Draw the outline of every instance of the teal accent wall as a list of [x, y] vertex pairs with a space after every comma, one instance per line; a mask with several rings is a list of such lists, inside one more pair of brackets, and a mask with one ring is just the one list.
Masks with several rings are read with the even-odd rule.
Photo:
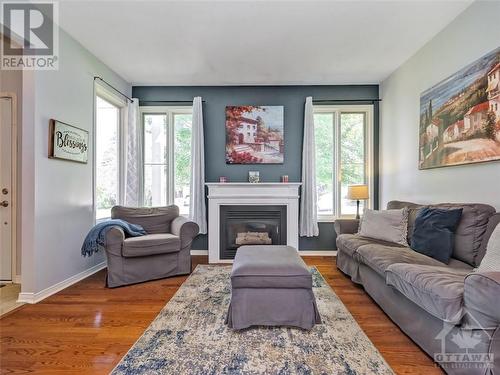
[[[184, 100], [191, 101], [196, 96], [200, 96], [204, 99], [203, 108], [205, 144], [205, 173], [207, 182], [217, 182], [220, 176], [226, 176], [232, 182], [248, 181], [248, 171], [259, 170], [261, 181], [268, 182], [279, 182], [282, 175], [289, 175], [289, 182], [301, 182], [301, 161], [305, 97], [310, 96], [315, 100], [357, 100], [356, 105], [380, 98], [378, 85], [350, 85], [330, 86], [184, 86], [180, 87], [170, 86], [136, 86], [132, 88], [133, 97], [138, 98], [141, 105], [169, 105], [158, 101], [175, 101]], [[225, 107], [229, 105], [276, 105], [284, 106], [284, 134], [285, 140], [284, 163], [280, 165], [228, 165], [225, 161]], [[320, 236], [312, 238], [301, 238], [299, 248], [303, 250], [335, 250], [335, 235], [333, 223], [320, 223]], [[378, 171], [378, 137], [379, 119], [378, 102], [374, 102], [374, 112], [375, 170]], [[207, 236], [199, 236], [194, 243], [193, 249], [208, 249]], [[375, 202], [378, 202], [378, 175], [375, 175]]]

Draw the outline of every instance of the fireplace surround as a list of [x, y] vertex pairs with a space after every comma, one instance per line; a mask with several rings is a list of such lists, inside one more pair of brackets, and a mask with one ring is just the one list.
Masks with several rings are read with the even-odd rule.
[[[231, 240], [240, 233], [238, 243], [258, 242], [263, 245], [270, 241], [277, 245], [276, 230], [271, 229], [273, 218], [260, 218], [260, 225], [253, 219], [269, 207], [271, 211], [276, 211], [276, 207], [280, 207], [281, 225], [278, 230], [279, 236], [279, 244], [292, 246], [298, 250], [298, 215], [299, 211], [298, 204], [300, 183], [233, 183], [206, 183], [208, 190], [208, 241], [209, 263], [232, 263], [236, 249], [229, 251], [221, 251], [227, 244], [228, 240], [224, 238], [227, 228], [223, 228], [224, 222], [225, 207], [235, 207], [246, 212], [246, 218], [251, 219], [246, 228], [242, 226], [229, 229], [237, 232], [231, 234]], [[267, 232], [267, 237], [262, 232]], [[265, 219], [269, 222], [261, 222]], [[238, 246], [228, 246], [233, 248]]]

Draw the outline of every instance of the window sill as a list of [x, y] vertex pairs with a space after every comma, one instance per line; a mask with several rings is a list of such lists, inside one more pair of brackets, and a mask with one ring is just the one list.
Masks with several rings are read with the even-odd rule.
[[336, 216], [326, 217], [318, 217], [318, 223], [333, 223], [337, 220], [352, 220], [356, 219], [356, 215], [344, 215], [346, 216], [334, 217]]

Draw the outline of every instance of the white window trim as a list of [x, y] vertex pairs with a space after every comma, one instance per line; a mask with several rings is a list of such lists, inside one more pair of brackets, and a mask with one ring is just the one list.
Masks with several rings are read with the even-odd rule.
[[340, 156], [340, 149], [339, 145], [340, 137], [340, 113], [365, 113], [366, 118], [365, 137], [365, 151], [366, 165], [365, 170], [366, 182], [368, 186], [370, 199], [365, 201], [365, 207], [372, 209], [374, 200], [374, 180], [373, 157], [374, 147], [373, 143], [374, 123], [374, 105], [315, 105], [313, 111], [315, 113], [334, 113], [334, 144], [335, 150], [333, 164], [334, 190], [333, 215], [326, 215], [318, 214], [318, 222], [333, 222], [337, 219], [355, 218], [355, 215], [338, 215], [341, 203], [340, 188], [341, 186], [339, 164]]
[[192, 106], [139, 106], [140, 122], [139, 126], [140, 130], [140, 142], [143, 144], [141, 148], [143, 153], [142, 158], [142, 163], [140, 167], [140, 178], [139, 201], [142, 206], [144, 203], [144, 154], [145, 150], [144, 143], [144, 115], [149, 114], [165, 114], [167, 119], [167, 141], [166, 143], [168, 152], [167, 167], [167, 184], [166, 188], [167, 192], [167, 205], [171, 205], [174, 204], [174, 195], [175, 171], [173, 167], [174, 163], [175, 138], [174, 119], [175, 115], [184, 114], [192, 114]]
[[97, 210], [96, 205], [97, 190], [96, 189], [96, 146], [97, 124], [97, 117], [96, 98], [100, 97], [105, 100], [118, 107], [120, 112], [118, 128], [118, 200], [117, 204], [123, 204], [124, 196], [124, 179], [126, 164], [125, 160], [126, 160], [124, 140], [124, 126], [126, 117], [127, 101], [122, 97], [108, 88], [107, 86], [96, 81], [94, 81], [93, 112], [94, 114], [92, 130], [92, 163], [93, 213], [93, 219], [94, 223], [110, 219], [108, 218], [96, 219]]

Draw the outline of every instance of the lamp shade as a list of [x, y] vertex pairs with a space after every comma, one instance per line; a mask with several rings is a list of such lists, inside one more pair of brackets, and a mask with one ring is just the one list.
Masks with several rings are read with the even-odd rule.
[[369, 197], [368, 185], [352, 185], [348, 186], [347, 198], [353, 200], [361, 200], [368, 199]]

